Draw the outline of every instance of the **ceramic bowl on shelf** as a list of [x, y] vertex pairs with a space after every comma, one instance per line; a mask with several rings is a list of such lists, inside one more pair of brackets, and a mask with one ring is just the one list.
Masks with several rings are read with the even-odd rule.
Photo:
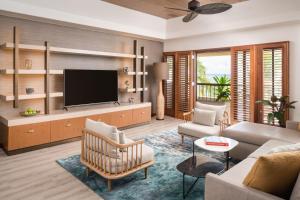
[[26, 94], [30, 94], [34, 93], [34, 88], [26, 88]]

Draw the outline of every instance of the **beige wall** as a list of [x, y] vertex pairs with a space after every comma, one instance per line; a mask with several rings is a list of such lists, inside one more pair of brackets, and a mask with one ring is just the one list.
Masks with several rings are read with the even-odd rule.
[[[51, 46], [55, 46], [69, 48], [74, 48], [90, 50], [95, 50], [112, 52], [133, 53], [133, 41], [135, 38], [115, 33], [108, 33], [92, 30], [75, 28], [70, 25], [66, 26], [38, 22], [8, 17], [4, 16], [0, 16], [0, 44], [13, 41], [13, 26], [17, 26], [20, 30], [20, 43], [42, 45], [45, 41], [49, 42]], [[123, 59], [88, 56], [51, 54], [50, 67], [54, 69], [119, 69], [125, 66], [132, 67], [132, 59]], [[151, 68], [152, 64], [161, 60], [162, 56], [163, 46], [161, 42], [138, 38], [139, 45], [145, 47], [146, 55], [150, 58], [146, 60], [146, 69], [150, 74], [146, 79], [146, 83], [149, 91], [145, 93], [146, 101], [151, 101], [155, 105], [156, 86], [151, 74]], [[43, 75], [29, 76], [22, 76], [21, 80], [20, 93], [25, 93], [25, 87], [34, 87], [36, 91], [43, 91]], [[33, 63], [33, 68], [43, 68], [44, 62], [42, 53], [22, 52], [20, 60], [21, 66], [23, 68], [26, 59], [32, 59]], [[12, 51], [0, 50], [0, 68], [12, 68]], [[0, 93], [12, 93], [12, 76], [8, 76], [0, 75]], [[38, 107], [40, 110], [43, 106], [43, 100], [27, 100], [21, 102], [20, 108], [16, 111], [22, 110], [29, 106]], [[53, 79], [51, 87], [51, 91], [62, 91], [63, 87], [63, 80], [62, 76], [54, 76], [50, 79]], [[140, 99], [140, 94], [125, 94], [119, 93], [119, 100], [122, 102], [127, 102], [129, 97], [134, 97], [138, 102]], [[12, 102], [6, 102], [0, 101], [0, 113], [13, 110]], [[63, 105], [63, 98], [56, 98], [51, 100], [51, 105], [53, 109], [61, 109]], [[128, 76], [119, 76], [119, 85], [121, 88], [125, 80], [133, 80]]]

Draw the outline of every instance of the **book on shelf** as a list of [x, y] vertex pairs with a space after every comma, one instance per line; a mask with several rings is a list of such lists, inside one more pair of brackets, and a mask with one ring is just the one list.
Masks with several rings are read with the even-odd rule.
[[211, 137], [205, 138], [205, 143], [206, 145], [219, 146], [229, 146], [229, 143], [227, 138], [219, 137], [213, 137], [215, 136]]

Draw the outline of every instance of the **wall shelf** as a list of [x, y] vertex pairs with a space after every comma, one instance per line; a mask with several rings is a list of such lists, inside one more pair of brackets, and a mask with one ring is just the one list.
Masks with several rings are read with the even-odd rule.
[[142, 88], [135, 88], [137, 89], [133, 88], [120, 88], [120, 90], [119, 88], [120, 92], [129, 93], [137, 92], [148, 91], [148, 88], [145, 88], [145, 90]]
[[[46, 94], [45, 93], [42, 93], [38, 94], [23, 94], [18, 96], [18, 99], [21, 100], [37, 99], [41, 99], [46, 98]], [[14, 95], [0, 95], [0, 99], [4, 101], [11, 101], [15, 100]], [[61, 97], [63, 96], [63, 92], [52, 92], [54, 93], [50, 93], [50, 97]]]
[[[18, 46], [20, 50], [26, 50], [41, 51], [45, 51], [46, 49], [46, 47], [45, 46], [37, 45], [20, 44], [19, 44]], [[3, 44], [0, 47], [3, 49], [12, 49], [10, 50], [14, 49], [14, 45], [15, 47], [14, 43], [9, 43], [7, 42]]]
[[[46, 70], [32, 69], [29, 70], [25, 69], [21, 69], [16, 71], [19, 72], [16, 74], [25, 75], [36, 75], [40, 74], [42, 75], [46, 74]], [[11, 75], [15, 74], [15, 71], [17, 70], [11, 69], [0, 69], [0, 74]], [[50, 69], [49, 74], [56, 75], [62, 74], [64, 73], [63, 70], [51, 70]]]
[[[130, 54], [120, 53], [108, 52], [96, 51], [90, 50], [74, 49], [70, 48], [54, 47], [49, 47], [49, 51], [53, 53], [72, 54], [82, 55], [99, 56], [109, 57], [124, 58], [130, 58], [134, 59], [135, 58], [144, 59], [142, 58], [147, 59], [148, 57], [146, 56]], [[19, 44], [18, 46], [20, 50], [42, 51], [46, 51], [46, 47], [44, 46], [37, 45]], [[0, 48], [5, 49], [14, 49], [14, 43], [8, 43], [8, 42], [1, 45]]]
[[125, 72], [121, 71], [121, 74], [130, 75], [148, 75], [148, 72], [143, 73], [145, 72], [137, 72], [137, 73], [132, 71], [128, 72]]

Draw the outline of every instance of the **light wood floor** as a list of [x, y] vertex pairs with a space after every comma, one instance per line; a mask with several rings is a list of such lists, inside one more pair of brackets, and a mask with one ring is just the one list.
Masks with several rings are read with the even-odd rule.
[[[75, 200], [84, 199], [86, 200], [103, 199], [96, 194], [61, 167], [55, 162], [58, 159], [65, 158], [72, 155], [80, 154], [80, 142], [79, 141], [42, 149], [12, 156], [6, 156], [4, 152], [0, 148], [0, 200], [40, 200], [44, 199], [59, 200]], [[151, 123], [146, 125], [124, 130], [128, 137], [151, 134], [176, 128], [179, 123], [182, 123], [182, 121], [167, 117], [164, 121], [159, 121], [152, 119]]]

